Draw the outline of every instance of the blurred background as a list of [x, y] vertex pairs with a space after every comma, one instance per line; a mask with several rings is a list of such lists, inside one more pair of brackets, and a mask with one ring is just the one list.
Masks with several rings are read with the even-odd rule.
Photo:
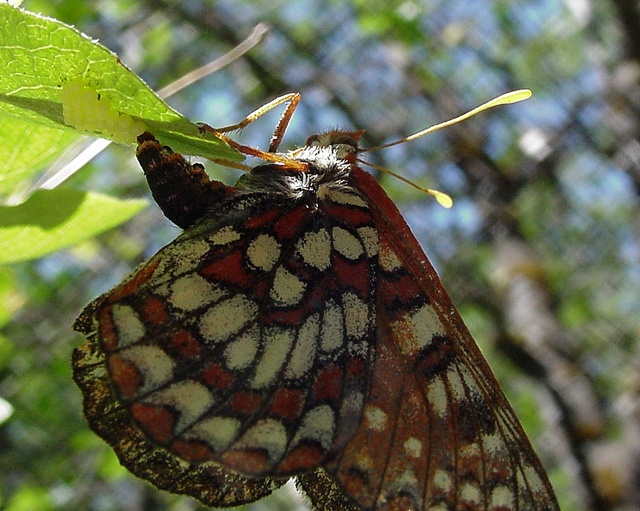
[[[71, 23], [115, 52], [156, 90], [232, 49], [262, 22], [270, 31], [251, 52], [168, 100], [170, 104], [193, 120], [221, 126], [237, 122], [254, 109], [284, 92], [299, 91], [304, 96], [285, 137], [282, 150], [302, 144], [308, 135], [330, 128], [366, 129], [364, 147], [388, 142], [450, 118], [508, 90], [527, 87], [535, 92], [527, 102], [493, 110], [455, 127], [366, 157], [420, 184], [447, 192], [454, 200], [453, 210], [442, 209], [432, 198], [384, 174], [379, 178], [420, 240], [506, 391], [545, 465], [564, 511], [640, 510], [640, 260], [638, 202], [640, 175], [640, 6], [634, 0], [405, 0], [312, 1], [308, 0], [235, 1], [26, 0], [23, 7]], [[110, 449], [89, 430], [81, 413], [80, 393], [71, 381], [70, 353], [82, 340], [70, 327], [85, 304], [120, 281], [134, 267], [180, 233], [153, 204], [131, 221], [91, 241], [40, 260], [0, 268], [0, 509], [15, 511], [82, 510], [108, 511], [203, 510], [196, 501], [160, 492], [121, 469]], [[130, 147], [112, 146], [74, 176], [68, 185], [124, 197], [150, 197]], [[271, 112], [236, 136], [242, 143], [266, 148], [280, 111]], [[306, 509], [306, 505], [289, 487], [249, 507], [252, 511]], [[230, 183], [238, 173], [208, 163], [209, 174]]]

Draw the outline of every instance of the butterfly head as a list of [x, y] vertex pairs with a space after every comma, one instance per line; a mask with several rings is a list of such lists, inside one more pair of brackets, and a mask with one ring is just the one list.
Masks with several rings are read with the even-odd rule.
[[[303, 146], [286, 153], [279, 153], [280, 161], [266, 164], [253, 168], [251, 172], [242, 176], [235, 187], [248, 191], [260, 190], [281, 195], [299, 200], [304, 198], [313, 206], [326, 195], [328, 189], [343, 188], [348, 186], [347, 180], [352, 167], [356, 161], [359, 140], [364, 131], [351, 132], [339, 130], [335, 130], [310, 136]], [[305, 164], [304, 170], [298, 170], [301, 163]]]
[[332, 130], [324, 133], [311, 135], [305, 142], [305, 147], [331, 147], [335, 152], [337, 157], [343, 159], [352, 160], [354, 155], [358, 153], [358, 144], [360, 139], [364, 133], [364, 130], [351, 132], [340, 130]]

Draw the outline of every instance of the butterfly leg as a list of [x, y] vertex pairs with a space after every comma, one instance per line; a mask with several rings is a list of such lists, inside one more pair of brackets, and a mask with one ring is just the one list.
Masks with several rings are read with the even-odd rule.
[[[200, 131], [214, 134], [216, 137], [221, 138], [234, 147], [234, 143], [222, 134], [242, 129], [256, 120], [274, 108], [284, 103], [288, 103], [286, 108], [277, 124], [270, 141], [268, 151], [270, 153], [276, 152], [281, 142], [287, 127], [300, 100], [301, 96], [299, 93], [288, 93], [275, 99], [260, 107], [246, 116], [243, 120], [235, 124], [219, 128], [214, 128], [204, 123], [199, 123]], [[237, 147], [244, 154], [250, 154], [266, 159], [261, 156], [246, 152]]]

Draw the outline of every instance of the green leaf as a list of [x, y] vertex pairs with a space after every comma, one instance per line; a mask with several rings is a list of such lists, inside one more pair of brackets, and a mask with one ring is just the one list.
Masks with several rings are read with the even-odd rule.
[[24, 203], [18, 206], [0, 206], [0, 263], [11, 263], [40, 257], [49, 253], [81, 242], [113, 227], [129, 219], [146, 206], [147, 202], [143, 200], [129, 200], [123, 201], [95, 193], [62, 188], [51, 190], [41, 190], [36, 192]]
[[48, 128], [41, 125], [20, 122], [12, 118], [0, 116], [0, 160], [3, 164], [0, 168], [0, 196], [7, 195], [29, 186], [31, 177], [40, 169], [52, 163], [68, 148], [70, 144], [81, 137], [81, 133]]
[[6, 511], [53, 511], [55, 509], [48, 491], [44, 488], [26, 483], [22, 485], [12, 496], [6, 507]]
[[215, 137], [205, 138], [199, 134], [198, 127], [166, 104], [134, 73], [124, 66], [113, 53], [73, 28], [55, 20], [46, 18], [0, 3], [0, 95], [0, 161], [7, 162], [0, 171], [0, 194], [7, 192], [61, 154], [66, 146], [83, 132], [116, 141], [134, 144], [136, 135], [145, 130], [152, 132], [163, 144], [169, 145], [177, 152], [217, 159], [241, 161], [240, 154]]

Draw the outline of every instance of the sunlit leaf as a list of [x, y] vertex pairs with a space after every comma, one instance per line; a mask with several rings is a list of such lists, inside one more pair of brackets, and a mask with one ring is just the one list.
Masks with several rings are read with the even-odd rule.
[[[80, 135], [79, 131], [121, 142], [135, 144], [136, 129], [150, 131], [162, 142], [183, 153], [237, 161], [243, 158], [218, 139], [201, 137], [197, 126], [163, 102], [137, 75], [129, 70], [113, 53], [73, 28], [55, 20], [46, 18], [0, 3], [0, 79], [0, 160], [7, 163], [0, 169], [0, 194], [7, 194], [20, 182], [60, 154], [68, 144]], [[84, 110], [89, 114], [89, 122], [77, 123], [77, 116], [69, 115]]]
[[122, 223], [140, 211], [147, 203], [143, 200], [120, 200], [94, 193], [62, 188], [52, 190], [41, 190], [32, 195], [30, 199], [18, 206], [0, 206], [0, 263], [8, 263], [41, 257], [46, 254], [75, 244]]

